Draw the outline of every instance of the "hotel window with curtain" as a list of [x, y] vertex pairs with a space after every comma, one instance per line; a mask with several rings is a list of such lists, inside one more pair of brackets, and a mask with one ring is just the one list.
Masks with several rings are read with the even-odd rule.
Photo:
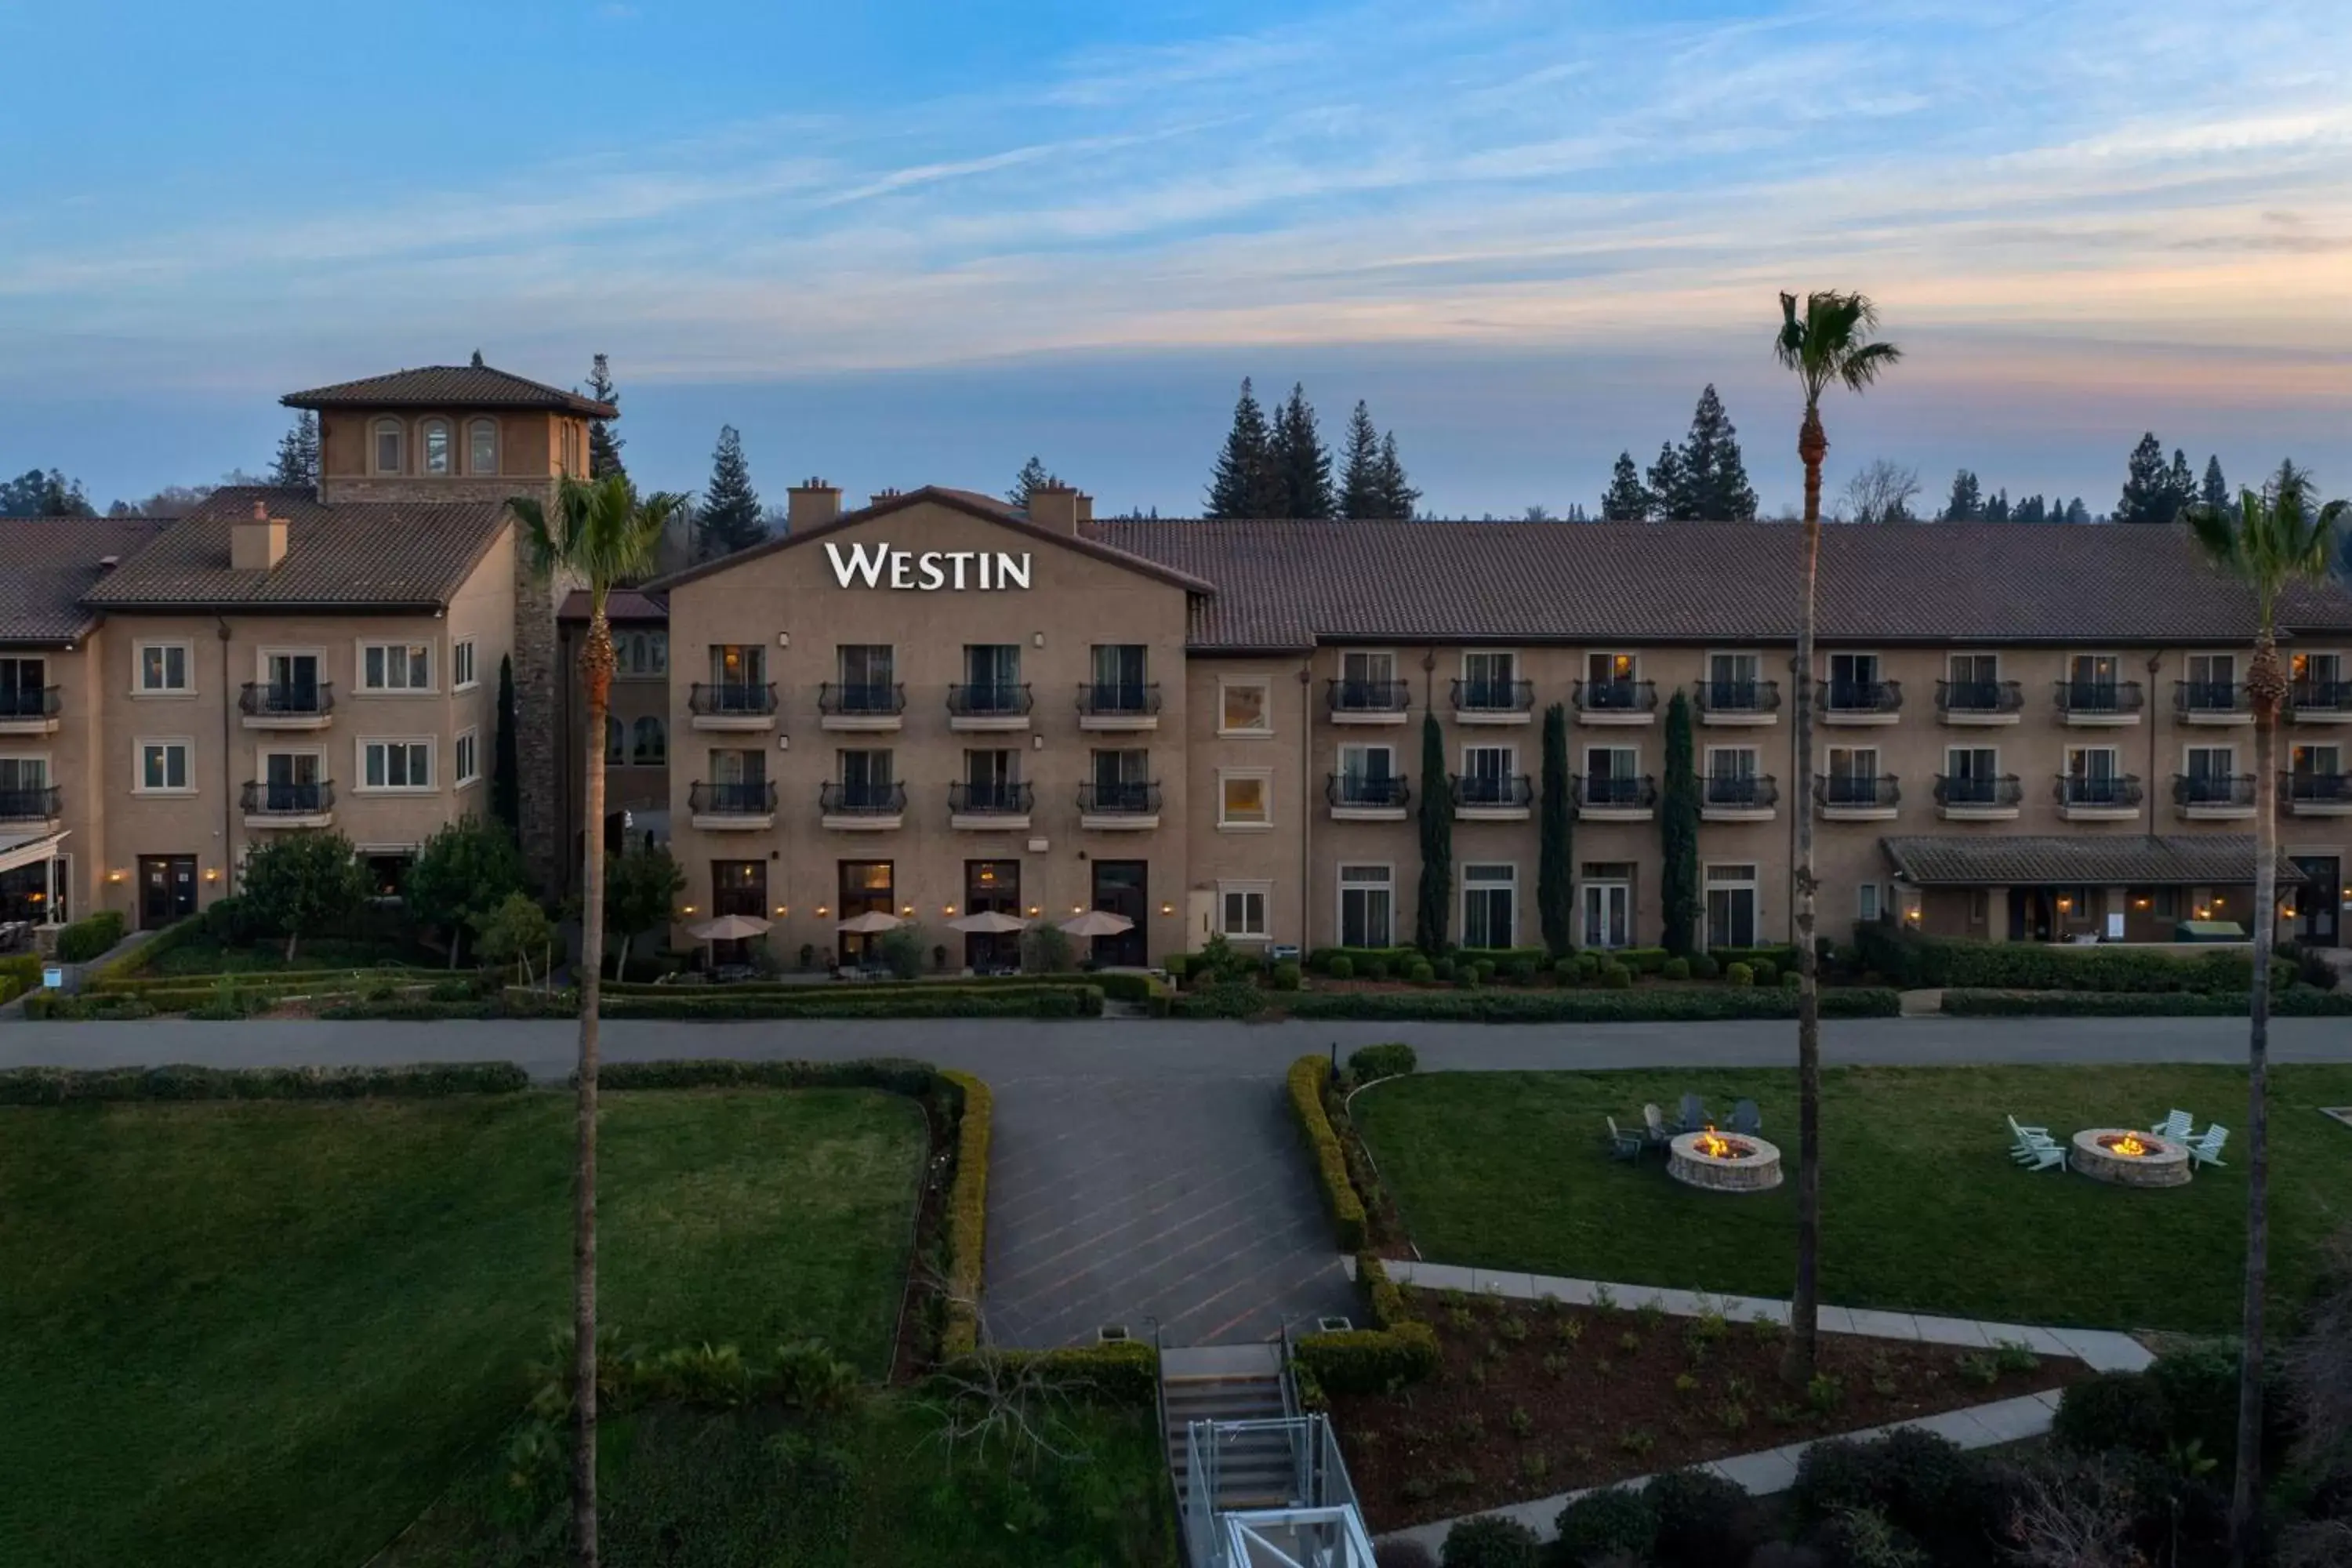
[[1388, 865], [1342, 865], [1339, 868], [1339, 945], [1346, 947], [1378, 948], [1392, 944], [1393, 870]]

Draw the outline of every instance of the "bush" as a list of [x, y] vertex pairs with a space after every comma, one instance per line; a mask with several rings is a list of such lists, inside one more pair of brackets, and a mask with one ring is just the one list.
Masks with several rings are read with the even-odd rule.
[[42, 977], [43, 962], [37, 953], [23, 953], [0, 957], [0, 1005], [17, 996], [38, 987]]
[[1507, 984], [1523, 986], [1533, 984], [1537, 977], [1538, 971], [1536, 960], [1525, 958], [1514, 958], [1502, 966], [1501, 972]]
[[1197, 984], [1176, 1002], [1173, 1011], [1182, 1016], [1202, 1018], [1247, 1018], [1264, 1011], [1268, 1005], [1265, 994], [1252, 982], [1217, 981], [1205, 984]]
[[1779, 983], [1785, 973], [1793, 972], [1793, 965], [1784, 966], [1766, 959], [1759, 959], [1753, 962], [1750, 966], [1755, 983], [1759, 985], [1771, 985]]
[[1438, 1568], [1437, 1559], [1419, 1542], [1402, 1538], [1392, 1538], [1375, 1543], [1373, 1559], [1374, 1568]]
[[1655, 1540], [1650, 1552], [1658, 1568], [1715, 1568], [1720, 1564], [1745, 1563], [1755, 1543], [1749, 1496], [1742, 1487], [1709, 1471], [1685, 1468], [1664, 1472], [1650, 1479], [1642, 1496], [1655, 1521]]
[[1101, 972], [1090, 977], [1091, 982], [1108, 999], [1134, 1004], [1148, 1005], [1157, 996], [1164, 994], [1164, 988], [1150, 974], [1121, 971]]
[[68, 963], [87, 963], [104, 954], [122, 940], [126, 931], [126, 918], [119, 911], [104, 910], [67, 925], [58, 934], [56, 952], [59, 961]]
[[[1603, 994], [1581, 990], [1516, 992], [1307, 993], [1286, 1003], [1291, 1016], [1298, 1019], [1514, 1023], [1677, 1021], [1794, 1018], [1797, 997], [1787, 989], [1634, 989], [1627, 985]], [[1826, 989], [1820, 997], [1823, 1017], [1891, 1017], [1899, 1015], [1900, 994], [1883, 986]]]
[[1864, 1508], [1848, 1510], [1834, 1518], [1821, 1533], [1821, 1542], [1832, 1568], [1928, 1568], [1929, 1558], [1875, 1510]]
[[1573, 957], [1564, 957], [1556, 961], [1551, 967], [1552, 977], [1557, 984], [1566, 987], [1572, 987], [1581, 984], [1585, 974]]
[[1402, 1043], [1385, 1043], [1359, 1047], [1348, 1058], [1348, 1074], [1357, 1084], [1368, 1084], [1383, 1079], [1410, 1074], [1417, 1068], [1417, 1055], [1410, 1045]]
[[1434, 980], [1440, 984], [1452, 984], [1456, 977], [1457, 966], [1455, 960], [1450, 955], [1442, 955], [1433, 961], [1432, 967]]
[[1293, 1110], [1314, 1161], [1323, 1202], [1334, 1223], [1339, 1247], [1345, 1252], [1355, 1252], [1366, 1244], [1367, 1215], [1348, 1174], [1344, 1150], [1324, 1108], [1323, 1096], [1330, 1076], [1330, 1062], [1323, 1056], [1306, 1056], [1292, 1063], [1286, 1080]]
[[0, 1070], [0, 1104], [41, 1105], [104, 1101], [257, 1100], [340, 1100], [362, 1098], [427, 1098], [518, 1092], [529, 1087], [528, 1074], [510, 1063], [447, 1063], [397, 1067], [220, 1068], [191, 1066], [84, 1069], [30, 1068]]
[[[2147, 1386], [2163, 1408], [2166, 1436], [2169, 1443], [2184, 1447], [2193, 1442], [2225, 1472], [2236, 1464], [2237, 1424], [2242, 1344], [2234, 1339], [2217, 1339], [2187, 1345], [2158, 1356], [2145, 1371]], [[2271, 1358], [2265, 1373], [2263, 1450], [2265, 1472], [2273, 1470], [2294, 1436], [2294, 1393], [2280, 1358]]]
[[[1934, 938], [1874, 921], [1855, 927], [1855, 946], [1863, 963], [1903, 987], [2125, 992], [2245, 992], [2252, 974], [2250, 950], [2233, 945], [2190, 956], [2127, 946], [1982, 942]], [[2294, 963], [2276, 959], [2273, 968], [2273, 990], [2284, 989], [2295, 976]]]
[[893, 928], [881, 935], [878, 947], [883, 963], [897, 979], [904, 981], [919, 978], [925, 971], [926, 942], [919, 927], [910, 923]]
[[1631, 988], [1634, 983], [1634, 973], [1633, 969], [1622, 963], [1612, 962], [1604, 964], [1600, 973], [1601, 983], [1605, 988], [1622, 990]]
[[242, 946], [270, 933], [268, 921], [244, 895], [233, 894], [217, 900], [198, 916], [205, 933], [218, 944], [225, 946]]
[[1100, 1015], [1104, 992], [1095, 985], [1038, 985], [988, 987], [890, 985], [851, 989], [795, 986], [762, 992], [746, 988], [668, 988], [651, 995], [641, 990], [604, 997], [601, 1016], [679, 1019], [1017, 1017], [1057, 1020]]
[[1150, 1344], [1137, 1340], [1042, 1351], [993, 1351], [989, 1352], [1007, 1367], [1045, 1367], [1052, 1384], [1068, 1395], [1099, 1405], [1149, 1410], [1153, 1405], [1158, 1385], [1158, 1356]]
[[1669, 959], [1662, 965], [1659, 973], [1662, 978], [1670, 981], [1687, 981], [1693, 976], [1692, 965], [1689, 958], [1677, 956]]
[[941, 1335], [940, 1356], [949, 1360], [970, 1354], [977, 1348], [979, 1305], [984, 1254], [986, 1186], [992, 1131], [992, 1092], [983, 1081], [970, 1075], [948, 1069], [938, 1076], [955, 1091], [959, 1101], [955, 1173], [948, 1194], [946, 1213], [947, 1280], [946, 1318]]
[[1686, 962], [1690, 977], [1702, 980], [1714, 980], [1719, 976], [1722, 966], [1717, 958], [1707, 952], [1691, 954]]
[[1746, 963], [1734, 962], [1726, 966], [1725, 978], [1729, 986], [1744, 988], [1754, 986], [1757, 980], [1752, 966]]
[[1441, 1568], [1536, 1568], [1538, 1540], [1534, 1531], [1519, 1522], [1498, 1515], [1483, 1515], [1454, 1522], [1446, 1535], [1440, 1556]]
[[1966, 1538], [1976, 1527], [1969, 1502], [1977, 1468], [1968, 1454], [1950, 1439], [1917, 1427], [1897, 1426], [1877, 1443], [1876, 1500], [1895, 1523], [1925, 1540]]
[[1426, 960], [1417, 958], [1410, 962], [1406, 969], [1405, 977], [1408, 983], [1418, 985], [1428, 985], [1435, 981], [1435, 973], [1433, 964]]
[[[1943, 1011], [1957, 1016], [2248, 1016], [2251, 1000], [2244, 993], [2148, 992], [2145, 993], [2038, 991], [2011, 992], [1957, 989], [1944, 992]], [[2273, 1016], [2352, 1016], [2352, 993], [2326, 992], [2296, 987], [2273, 995]]]
[[1638, 1562], [1649, 1558], [1657, 1532], [1657, 1521], [1647, 1498], [1629, 1488], [1619, 1486], [1591, 1491], [1569, 1503], [1558, 1516], [1555, 1523], [1560, 1556], [1570, 1564], [1591, 1565], [1613, 1555], [1628, 1556]]
[[1029, 926], [1020, 934], [1020, 964], [1024, 973], [1037, 975], [1070, 973], [1077, 968], [1069, 935], [1049, 921]]
[[1798, 1519], [1809, 1521], [1828, 1521], [1850, 1510], [1875, 1507], [1883, 1482], [1883, 1448], [1848, 1437], [1834, 1437], [1814, 1442], [1801, 1456], [1788, 1498]]
[[920, 1100], [931, 1093], [942, 1076], [930, 1064], [902, 1058], [877, 1058], [833, 1062], [710, 1058], [683, 1058], [646, 1061], [607, 1061], [599, 1066], [600, 1087], [617, 1092], [722, 1088], [798, 1089], [819, 1088], [869, 1088]]
[[1297, 962], [1286, 960], [1272, 966], [1268, 982], [1271, 989], [1282, 992], [1295, 992], [1300, 989], [1302, 983], [1301, 968]]
[[2087, 1455], [2119, 1450], [2153, 1454], [2162, 1452], [2167, 1423], [2162, 1399], [2144, 1373], [2101, 1372], [2066, 1386], [2053, 1419], [2053, 1436], [2060, 1445]]
[[1333, 956], [1327, 964], [1324, 973], [1333, 979], [1345, 980], [1354, 978], [1355, 968], [1352, 959], [1344, 952]]

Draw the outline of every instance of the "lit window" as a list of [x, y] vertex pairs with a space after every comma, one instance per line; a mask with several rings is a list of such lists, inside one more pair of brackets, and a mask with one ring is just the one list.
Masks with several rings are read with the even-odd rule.
[[189, 647], [184, 644], [173, 643], [164, 644], [140, 644], [137, 650], [137, 690], [147, 693], [186, 693], [189, 689]]
[[469, 638], [454, 643], [452, 650], [452, 678], [455, 689], [463, 690], [477, 685], [475, 642]]
[[1271, 734], [1270, 683], [1262, 679], [1223, 682], [1221, 686], [1220, 734]]
[[362, 742], [363, 787], [374, 790], [426, 790], [432, 788], [431, 749], [429, 742], [420, 741], [368, 741]]
[[455, 738], [454, 757], [457, 785], [462, 786], [477, 782], [479, 776], [478, 731], [470, 730], [461, 732]]
[[1268, 776], [1263, 773], [1234, 773], [1221, 776], [1221, 826], [1260, 827], [1270, 826], [1268, 801]]
[[1227, 938], [1242, 940], [1265, 940], [1268, 934], [1267, 910], [1270, 884], [1221, 884], [1221, 931]]
[[659, 717], [646, 716], [635, 721], [632, 734], [632, 760], [637, 766], [666, 766], [667, 757], [666, 731], [663, 721]]
[[363, 644], [362, 661], [362, 689], [373, 691], [424, 691], [431, 689], [429, 647], [422, 644]]
[[399, 420], [387, 418], [376, 421], [373, 426], [374, 470], [380, 474], [400, 474], [404, 467], [404, 432]]
[[141, 793], [187, 792], [190, 788], [190, 742], [183, 739], [139, 742], [140, 768], [139, 787]]
[[496, 475], [499, 471], [498, 426], [494, 420], [480, 417], [470, 422], [467, 428], [468, 445], [468, 472], [475, 475]]

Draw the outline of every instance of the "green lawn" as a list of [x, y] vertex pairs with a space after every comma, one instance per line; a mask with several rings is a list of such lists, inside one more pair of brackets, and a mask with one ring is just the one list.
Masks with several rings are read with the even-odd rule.
[[[2110, 1068], [1842, 1068], [1824, 1073], [1822, 1297], [1834, 1303], [1922, 1310], [2016, 1322], [2226, 1331], [2237, 1323], [2243, 1232], [2243, 1069], [2137, 1066]], [[1355, 1100], [1353, 1116], [1423, 1255], [1439, 1262], [1783, 1298], [1793, 1287], [1795, 1072], [1687, 1070], [1668, 1072], [1423, 1074], [1379, 1086]], [[2309, 1289], [2322, 1237], [2352, 1220], [2352, 1131], [2315, 1108], [2352, 1103], [2352, 1067], [2288, 1067], [2273, 1069], [2272, 1274], [2277, 1300], [2293, 1303]], [[1696, 1092], [1722, 1117], [1738, 1097], [1755, 1098], [1791, 1179], [1769, 1195], [1705, 1194], [1672, 1182], [1654, 1158], [1634, 1168], [1605, 1158], [1603, 1115], [1637, 1127], [1645, 1100], [1671, 1109], [1683, 1092]], [[2047, 1126], [2061, 1139], [2087, 1125], [2147, 1125], [2176, 1105], [2235, 1129], [2224, 1170], [2203, 1170], [2185, 1189], [2128, 1192], [2067, 1173], [2027, 1173], [2010, 1163], [2004, 1115]]]
[[[571, 1098], [559, 1092], [423, 1101], [151, 1104], [0, 1110], [0, 1563], [334, 1566], [364, 1563], [452, 1481], [520, 1410], [526, 1365], [569, 1312]], [[622, 1093], [606, 1097], [602, 1151], [604, 1317], [633, 1342], [732, 1340], [749, 1348], [814, 1333], [875, 1374], [885, 1368], [907, 1263], [926, 1135], [913, 1103], [876, 1091]]]

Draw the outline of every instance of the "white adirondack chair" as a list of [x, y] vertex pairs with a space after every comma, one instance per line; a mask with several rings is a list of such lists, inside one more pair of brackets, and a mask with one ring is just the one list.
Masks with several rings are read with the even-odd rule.
[[2220, 1156], [2228, 1138], [2228, 1129], [2220, 1123], [2208, 1124], [2203, 1133], [2189, 1144], [2189, 1152], [2194, 1164], [2226, 1168]]
[[2152, 1131], [2172, 1142], [2187, 1143], [2191, 1140], [2193, 1120], [2190, 1113], [2176, 1108], [2170, 1110], [2163, 1121], [2151, 1128]]
[[2007, 1119], [2015, 1141], [2011, 1152], [2013, 1161], [2032, 1170], [2042, 1170], [2063, 1166], [2065, 1161], [2065, 1151], [2051, 1138], [2046, 1128], [2022, 1126], [2011, 1116]]

